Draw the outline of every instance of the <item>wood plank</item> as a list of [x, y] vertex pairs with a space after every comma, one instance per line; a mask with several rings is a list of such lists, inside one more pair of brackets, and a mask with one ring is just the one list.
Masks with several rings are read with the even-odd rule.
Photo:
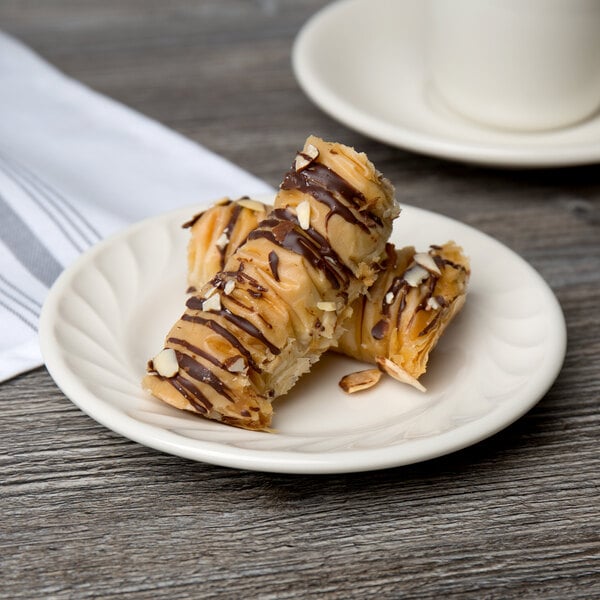
[[510, 171], [479, 168], [428, 158], [377, 143], [333, 121], [311, 104], [296, 84], [289, 65], [291, 43], [300, 26], [325, 1], [261, 0], [178, 0], [168, 3], [128, 0], [97, 3], [68, 0], [6, 1], [0, 4], [0, 23], [70, 75], [185, 134], [277, 186], [293, 154], [310, 131], [363, 149], [396, 186], [401, 201], [453, 216], [501, 240], [533, 264], [556, 291], [569, 325], [569, 347], [564, 369], [547, 396], [521, 420], [491, 438], [463, 451], [421, 464], [378, 472], [316, 477], [243, 472], [189, 461], [142, 447], [99, 426], [65, 399], [43, 367], [0, 385], [0, 505], [0, 598], [333, 598], [600, 598], [599, 426], [600, 354], [600, 170], [597, 166], [547, 171]]

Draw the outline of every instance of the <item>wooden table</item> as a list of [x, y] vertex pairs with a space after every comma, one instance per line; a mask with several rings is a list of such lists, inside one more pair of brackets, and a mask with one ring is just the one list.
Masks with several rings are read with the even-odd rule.
[[312, 105], [298, 87], [290, 69], [290, 46], [303, 22], [326, 2], [319, 0], [207, 0], [74, 2], [70, 0], [5, 1], [0, 6], [0, 26], [22, 39], [68, 74], [185, 134], [275, 185], [304, 138], [310, 131], [363, 149], [397, 187], [400, 200], [458, 218], [499, 239], [528, 260], [545, 278], [561, 302], [568, 325], [569, 344], [565, 365], [553, 388], [524, 418], [495, 436], [466, 450], [421, 464], [377, 472], [330, 476], [288, 476], [239, 471], [192, 462], [142, 447], [99, 426], [67, 400], [42, 367], [0, 385], [1, 470], [0, 593], [3, 598], [412, 598], [600, 598], [600, 464], [598, 448], [600, 419], [600, 170], [598, 166], [547, 171], [515, 171], [484, 169], [427, 158], [375, 142], [340, 125]]

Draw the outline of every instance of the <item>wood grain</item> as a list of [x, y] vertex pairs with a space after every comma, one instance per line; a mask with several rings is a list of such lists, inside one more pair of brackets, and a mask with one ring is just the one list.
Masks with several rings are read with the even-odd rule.
[[290, 43], [305, 20], [326, 2], [319, 0], [262, 0], [144, 1], [6, 0], [0, 4], [0, 24], [70, 75], [187, 135], [275, 185], [307, 133], [313, 132], [363, 149], [397, 187], [400, 200], [458, 218], [505, 242], [537, 268], [559, 297], [568, 324], [569, 346], [563, 371], [549, 393], [521, 420], [497, 435], [466, 450], [422, 464], [372, 473], [313, 477], [273, 475], [229, 470], [161, 454], [113, 434], [76, 409], [58, 390], [43, 367], [0, 385], [1, 505], [0, 538], [0, 597], [5, 598], [441, 598], [600, 598], [599, 413], [600, 389], [600, 167], [595, 166], [547, 171], [510, 171], [477, 168], [424, 157], [377, 143], [338, 124], [315, 108], [298, 88], [290, 68]]

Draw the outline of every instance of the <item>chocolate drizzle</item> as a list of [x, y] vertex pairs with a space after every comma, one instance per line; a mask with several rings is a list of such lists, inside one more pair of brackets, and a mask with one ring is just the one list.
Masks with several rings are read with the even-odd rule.
[[218, 360], [211, 354], [193, 345], [185, 340], [178, 338], [174, 337], [170, 337], [167, 339], [167, 343], [174, 344], [184, 348], [192, 353], [205, 359], [220, 368], [225, 369], [226, 365]]
[[434, 298], [440, 306], [444, 308], [450, 305], [449, 304], [449, 303], [444, 296], [440, 295], [436, 295]]
[[270, 251], [268, 257], [270, 269], [274, 279], [279, 282], [280, 281], [278, 272], [279, 258], [275, 251]]
[[428, 304], [429, 299], [433, 296], [433, 293], [439, 277], [431, 273], [427, 282], [427, 290], [423, 298], [417, 308], [415, 312], [418, 312], [426, 309]]
[[300, 228], [295, 215], [286, 209], [274, 209], [266, 220], [261, 223], [258, 228], [249, 233], [248, 240], [264, 238], [276, 245], [300, 255], [314, 268], [323, 272], [334, 289], [346, 288], [349, 284], [352, 273], [344, 264], [325, 238], [310, 226], [307, 230]]
[[251, 369], [260, 374], [262, 371], [254, 361], [250, 353], [238, 338], [221, 325], [212, 319], [185, 314], [181, 318], [182, 320], [203, 325], [211, 329], [216, 333], [225, 339], [243, 355]]
[[336, 173], [328, 167], [320, 163], [314, 162], [301, 171], [291, 170], [286, 174], [280, 187], [284, 190], [297, 190], [310, 195], [318, 201], [326, 205], [329, 209], [326, 222], [334, 215], [338, 215], [348, 222], [359, 227], [365, 232], [370, 233], [370, 227], [383, 225], [381, 219], [373, 213], [362, 208], [366, 202], [365, 196]]
[[241, 284], [245, 283], [254, 289], [255, 294], [262, 294], [268, 290], [258, 282], [255, 278], [244, 272], [244, 264], [240, 263], [237, 271], [221, 271], [209, 282], [215, 287], [219, 289], [224, 289], [225, 285], [228, 280], [232, 279]]
[[186, 305], [189, 308], [193, 310], [202, 310], [203, 301], [205, 301], [200, 297], [196, 296], [192, 296], [187, 300]]
[[[406, 298], [411, 288], [404, 278], [404, 275], [408, 269], [406, 269], [402, 275], [394, 277], [391, 283], [383, 295], [380, 312], [382, 319], [375, 324], [371, 331], [372, 337], [379, 340], [384, 338], [387, 334], [389, 330], [388, 321], [391, 312], [391, 308], [394, 304], [398, 305], [395, 328], [399, 328], [403, 312], [406, 306]], [[415, 313], [425, 309], [429, 300], [433, 295], [438, 278], [436, 275], [430, 273], [427, 283], [427, 289], [421, 301], [415, 310]], [[448, 303], [441, 297], [436, 297], [443, 301], [438, 303], [442, 306]], [[392, 301], [388, 303], [389, 294], [392, 294]], [[423, 335], [422, 331], [419, 335]]]
[[375, 324], [371, 330], [371, 334], [374, 339], [380, 340], [384, 338], [387, 333], [389, 329], [389, 324], [387, 320], [381, 319]]
[[[185, 229], [193, 227], [193, 226], [202, 216], [206, 211], [207, 210], [203, 210], [196, 214], [189, 220], [181, 225], [181, 227]], [[232, 203], [233, 202], [229, 199], [228, 199], [218, 205], [222, 206], [226, 206]]]
[[263, 344], [275, 355], [280, 354], [281, 350], [276, 345], [269, 341], [257, 327], [248, 320], [231, 312], [226, 307], [217, 312], [228, 321], [244, 331], [244, 332], [258, 340]]
[[198, 362], [191, 357], [176, 350], [177, 359], [179, 366], [194, 379], [210, 386], [219, 394], [234, 403], [234, 400], [229, 393], [227, 388], [221, 379], [216, 376], [210, 369]]
[[439, 311], [423, 330], [418, 333], [418, 337], [428, 334], [433, 328], [437, 323], [441, 317], [443, 313], [443, 311]]
[[236, 203], [233, 208], [228, 222], [223, 230], [222, 235], [226, 236], [227, 242], [223, 245], [217, 246], [220, 256], [220, 268], [222, 269], [224, 266], [226, 258], [230, 240], [231, 234], [236, 224], [240, 214], [242, 210], [242, 206]]
[[[381, 340], [389, 333], [390, 327], [389, 320], [392, 306], [397, 303], [398, 305], [398, 312], [396, 318], [396, 328], [398, 328], [402, 314], [406, 304], [406, 295], [408, 291], [408, 285], [401, 275], [394, 278], [383, 296], [380, 312], [382, 318], [373, 326], [370, 332], [371, 336], [377, 340]], [[364, 314], [365, 310], [366, 298], [363, 297], [362, 313]], [[392, 302], [387, 301], [389, 294], [392, 294]]]
[[399, 303], [398, 310], [396, 318], [396, 328], [399, 328], [402, 315], [404, 310], [406, 306], [406, 296], [408, 292], [408, 287], [405, 286], [402, 291], [399, 298], [400, 298]]
[[[239, 315], [233, 313], [225, 307], [218, 309], [214, 309], [208, 312], [221, 316], [252, 337], [258, 340], [270, 350], [273, 354], [277, 355], [280, 353], [280, 349], [266, 338], [262, 332], [253, 324], [247, 319]], [[202, 299], [198, 297], [190, 297], [185, 305], [192, 310], [202, 310]], [[184, 319], [189, 315], [184, 315]]]
[[[210, 282], [215, 288], [224, 290], [228, 281], [234, 281], [245, 287], [245, 291], [250, 297], [255, 299], [259, 298], [268, 291], [266, 287], [260, 284], [255, 278], [244, 272], [244, 263], [240, 263], [237, 271], [220, 271]], [[248, 305], [243, 303], [240, 298], [230, 294], [226, 294], [228, 304], [234, 304], [249, 312], [255, 312], [254, 304]], [[202, 299], [198, 298], [192, 302], [188, 302], [188, 307], [198, 310], [202, 310]], [[256, 313], [257, 317], [261, 320], [264, 326], [268, 329], [272, 329], [272, 324], [267, 321], [262, 314]], [[236, 286], [239, 290], [239, 286]]]
[[467, 269], [462, 265], [454, 262], [448, 259], [442, 258], [440, 257], [442, 261], [443, 265], [449, 266], [457, 270], [464, 271], [462, 272], [467, 272]]
[[401, 295], [401, 304], [400, 313], [404, 306], [403, 301], [404, 303], [408, 285], [401, 275], [400, 277], [395, 277], [383, 297], [381, 311], [382, 315], [389, 316], [392, 303], [387, 303], [386, 299], [390, 293], [393, 295], [393, 301], [395, 303], [400, 293]]
[[212, 404], [197, 387], [180, 375], [177, 376], [168, 380], [171, 385], [187, 400], [191, 403], [197, 411], [205, 415], [212, 408]]

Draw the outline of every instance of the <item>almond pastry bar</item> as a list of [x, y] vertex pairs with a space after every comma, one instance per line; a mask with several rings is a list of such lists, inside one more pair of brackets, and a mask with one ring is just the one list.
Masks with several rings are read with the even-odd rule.
[[[355, 301], [352, 314], [344, 325], [346, 330], [339, 340], [336, 350], [364, 362], [374, 363], [394, 378], [424, 390], [418, 379], [426, 370], [429, 356], [447, 326], [459, 311], [464, 303], [470, 271], [468, 259], [453, 241], [440, 246], [431, 246], [427, 253], [418, 253], [411, 247], [396, 249], [388, 243], [387, 255], [377, 279], [367, 293]], [[199, 286], [213, 276], [216, 271], [215, 265], [222, 259], [223, 247], [216, 240], [224, 240], [222, 232], [227, 231], [227, 239], [244, 239], [256, 226], [260, 218], [271, 208], [254, 200], [243, 199], [236, 202], [229, 200], [214, 206], [194, 218], [188, 250], [189, 266], [188, 276], [190, 286]], [[341, 386], [347, 391], [370, 388], [363, 374], [361, 386], [352, 386], [345, 379]], [[370, 372], [368, 381], [375, 385], [380, 378]], [[225, 254], [234, 250], [236, 245], [230, 244], [225, 249]], [[200, 261], [203, 266], [201, 271], [193, 266]], [[201, 251], [204, 261], [196, 260]]]
[[[395, 203], [391, 184], [380, 175], [366, 157], [345, 146], [310, 137], [282, 182], [271, 212], [247, 236], [244, 242], [225, 260], [221, 270], [188, 299], [185, 312], [168, 334], [163, 349], [149, 364], [143, 387], [158, 398], [174, 406], [229, 424], [249, 429], [268, 430], [272, 417], [272, 401], [287, 392], [297, 380], [344, 332], [342, 325], [351, 312], [351, 305], [375, 280], [398, 209]], [[233, 237], [232, 229], [222, 238], [223, 229], [215, 240], [224, 248]]]
[[346, 324], [346, 330], [340, 339], [337, 350], [345, 354], [366, 362], [375, 363], [384, 371], [393, 377], [424, 391], [425, 389], [417, 379], [426, 371], [429, 356], [445, 329], [464, 304], [470, 272], [469, 262], [462, 249], [453, 242], [448, 242], [441, 246], [432, 245], [427, 252], [416, 252], [412, 246], [397, 250], [390, 244], [388, 248], [388, 258], [381, 273], [366, 295], [358, 299], [353, 306], [354, 315]]

